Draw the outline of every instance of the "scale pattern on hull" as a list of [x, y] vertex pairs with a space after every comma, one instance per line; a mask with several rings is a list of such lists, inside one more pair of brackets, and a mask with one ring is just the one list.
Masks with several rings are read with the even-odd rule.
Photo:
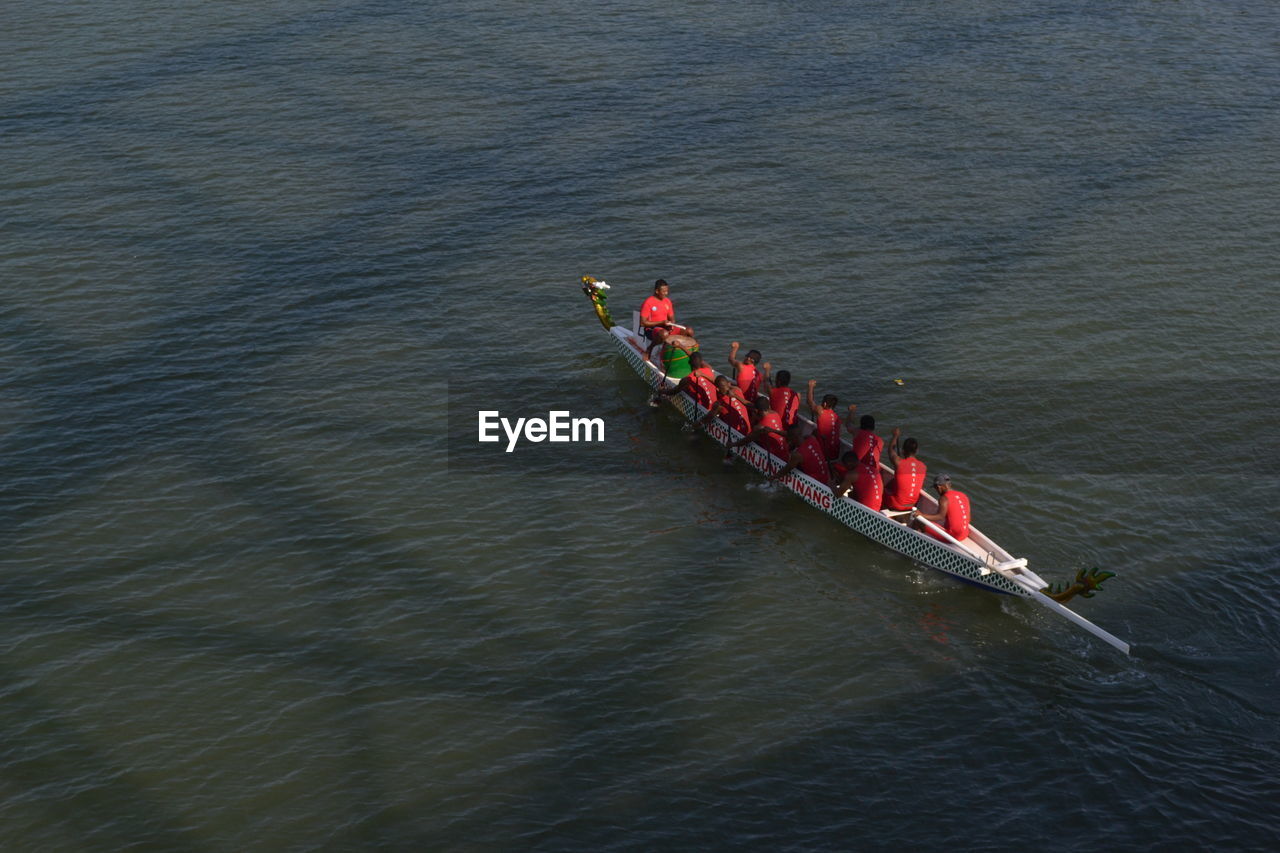
[[[835, 500], [828, 488], [796, 470], [785, 481], [788, 488], [812, 506], [821, 510], [856, 532], [921, 564], [959, 577], [995, 591], [1023, 596], [1030, 595], [1025, 589], [996, 571], [983, 575], [980, 561], [960, 554], [925, 535], [910, 529], [848, 498]], [[647, 362], [629, 334], [615, 326], [610, 335], [626, 360], [652, 388], [661, 388], [664, 382], [657, 368]], [[777, 468], [776, 461], [758, 445], [752, 444], [741, 449], [743, 458], [760, 472], [769, 473]], [[671, 397], [687, 420], [696, 420], [706, 412], [684, 393]], [[742, 435], [715, 420], [709, 433], [724, 445]]]

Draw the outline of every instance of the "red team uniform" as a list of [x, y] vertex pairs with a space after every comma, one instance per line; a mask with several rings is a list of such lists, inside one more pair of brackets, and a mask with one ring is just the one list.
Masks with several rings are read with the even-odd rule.
[[874, 510], [878, 511], [882, 509], [883, 491], [883, 482], [880, 475], [878, 462], [870, 455], [857, 464], [857, 476], [852, 491], [856, 500]]
[[883, 440], [871, 430], [859, 429], [854, 433], [852, 443], [852, 450], [861, 462], [868, 450], [873, 452], [877, 464], [879, 463], [884, 444]]
[[744, 403], [733, 392], [722, 394], [718, 398], [723, 407], [719, 418], [730, 427], [745, 435], [751, 431], [751, 423], [748, 411]]
[[762, 376], [754, 364], [744, 363], [737, 368], [737, 384], [748, 403], [754, 403], [761, 383]]
[[902, 511], [910, 509], [915, 505], [925, 481], [926, 465], [918, 459], [912, 457], [900, 459], [894, 477], [888, 483], [889, 492], [884, 500], [886, 505], [890, 510]]
[[823, 485], [827, 485], [829, 476], [828, 464], [822, 443], [816, 436], [811, 434], [802, 441], [796, 450], [801, 455], [800, 470]]
[[[941, 526], [956, 540], [963, 541], [968, 535], [971, 516], [969, 498], [963, 493], [953, 489], [948, 491], [946, 496], [948, 504], [946, 522]], [[931, 528], [927, 528], [928, 533], [938, 539], [943, 539]]]
[[[788, 457], [787, 441], [783, 436], [773, 433], [768, 433], [757, 439], [757, 443], [779, 459], [785, 462]], [[782, 420], [776, 412], [770, 411], [761, 414], [757, 423], [757, 427], [766, 427], [782, 431]]]
[[773, 411], [780, 415], [785, 429], [789, 429], [795, 425], [800, 404], [800, 394], [788, 387], [773, 387], [770, 392], [770, 404]]
[[718, 390], [712, 380], [702, 372], [711, 370], [704, 367], [692, 373], [681, 381], [682, 388], [688, 392], [698, 404], [705, 409], [709, 409], [718, 396]]
[[817, 417], [816, 434], [821, 443], [827, 460], [836, 460], [841, 454], [840, 433], [841, 421], [839, 413], [835, 409], [824, 408], [819, 410]]
[[672, 322], [674, 315], [674, 307], [670, 298], [659, 298], [651, 294], [643, 303], [640, 312], [643, 326], [643, 321], [662, 323]]

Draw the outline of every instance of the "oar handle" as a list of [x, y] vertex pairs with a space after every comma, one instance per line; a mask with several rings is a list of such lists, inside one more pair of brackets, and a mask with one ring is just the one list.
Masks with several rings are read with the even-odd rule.
[[963, 545], [946, 530], [928, 519], [918, 515], [916, 518], [921, 521], [927, 526], [941, 535], [945, 540], [958, 547], [963, 551]]

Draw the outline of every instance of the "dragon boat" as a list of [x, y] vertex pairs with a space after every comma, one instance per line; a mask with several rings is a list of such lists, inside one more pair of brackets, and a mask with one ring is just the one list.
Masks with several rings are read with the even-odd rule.
[[[906, 513], [872, 509], [847, 496], [837, 499], [830, 487], [795, 469], [780, 483], [806, 503], [860, 534], [927, 567], [990, 591], [1027, 598], [1069, 620], [1128, 655], [1131, 646], [1064, 605], [1076, 595], [1089, 599], [1113, 573], [1092, 569], [1078, 571], [1072, 584], [1051, 586], [1028, 567], [1026, 558], [1016, 558], [971, 524], [967, 538], [958, 541], [941, 528], [926, 522], [942, 539], [918, 531], [900, 520]], [[582, 276], [582, 289], [591, 301], [598, 319], [621, 355], [654, 391], [678, 384], [646, 357], [649, 342], [640, 335], [639, 312], [633, 312], [630, 329], [614, 322], [607, 303], [609, 284], [593, 277]], [[733, 450], [747, 465], [768, 476], [785, 464], [753, 441]], [[690, 422], [699, 423], [708, 410], [682, 391], [669, 397], [676, 409]], [[717, 418], [701, 426], [704, 432], [724, 447], [743, 435]], [[915, 506], [923, 513], [937, 513], [937, 498], [923, 490]], [[848, 437], [842, 437], [842, 453], [850, 448]], [[881, 461], [881, 470], [892, 475], [893, 468]], [[812, 421], [801, 415], [800, 420], [812, 427]]]

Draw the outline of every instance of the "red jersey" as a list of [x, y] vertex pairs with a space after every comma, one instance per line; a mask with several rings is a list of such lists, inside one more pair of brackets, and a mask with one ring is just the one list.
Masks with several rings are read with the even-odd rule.
[[[767, 433], [757, 439], [757, 443], [778, 458], [785, 461], [788, 457], [788, 449], [785, 437], [772, 433]], [[770, 428], [778, 430], [782, 430], [782, 420], [776, 412], [770, 411], [760, 415], [756, 426]]]
[[949, 533], [958, 540], [964, 540], [968, 535], [971, 516], [969, 499], [966, 494], [950, 489], [947, 494], [948, 506], [946, 526]]
[[883, 483], [878, 468], [878, 463], [869, 457], [857, 465], [857, 477], [852, 490], [856, 500], [874, 510], [878, 511], [882, 508], [883, 492]]
[[774, 387], [770, 392], [770, 404], [772, 409], [780, 415], [785, 429], [789, 429], [795, 425], [797, 419], [800, 402], [800, 395], [789, 387]]
[[749, 415], [746, 405], [732, 392], [719, 395], [719, 401], [723, 406], [720, 416], [721, 420], [732, 428], [745, 435], [751, 431], [751, 424]]
[[840, 438], [840, 414], [833, 409], [823, 408], [818, 413], [816, 427], [816, 434], [821, 442], [827, 459], [832, 460], [839, 458], [841, 449]]
[[[947, 492], [947, 512], [945, 523], [941, 525], [949, 534], [957, 540], [963, 541], [968, 535], [971, 516], [969, 499], [967, 495], [953, 489]], [[936, 538], [943, 539], [929, 527], [928, 532]]]
[[824, 485], [828, 485], [829, 470], [822, 444], [816, 436], [810, 435], [803, 440], [797, 448], [797, 452], [801, 455], [800, 469], [806, 474]]
[[714, 383], [716, 372], [708, 365], [704, 364], [703, 366], [696, 369], [692, 372], [695, 374], [701, 375]]
[[877, 464], [879, 463], [884, 444], [883, 440], [871, 430], [859, 429], [854, 434], [851, 448], [860, 461], [869, 450], [873, 453]]
[[743, 363], [738, 367], [737, 376], [737, 384], [749, 404], [753, 403], [757, 396], [762, 376], [754, 364]]
[[925, 480], [926, 468], [924, 463], [915, 457], [901, 459], [897, 465], [894, 477], [890, 482], [890, 489], [885, 501], [889, 509], [902, 511], [909, 509], [916, 503]]
[[646, 322], [652, 323], [663, 323], [672, 322], [674, 315], [673, 304], [669, 298], [661, 298], [651, 295], [644, 302], [640, 310], [642, 325]]
[[695, 372], [682, 380], [682, 386], [703, 409], [709, 409], [718, 396], [718, 391], [714, 383], [699, 371]]

